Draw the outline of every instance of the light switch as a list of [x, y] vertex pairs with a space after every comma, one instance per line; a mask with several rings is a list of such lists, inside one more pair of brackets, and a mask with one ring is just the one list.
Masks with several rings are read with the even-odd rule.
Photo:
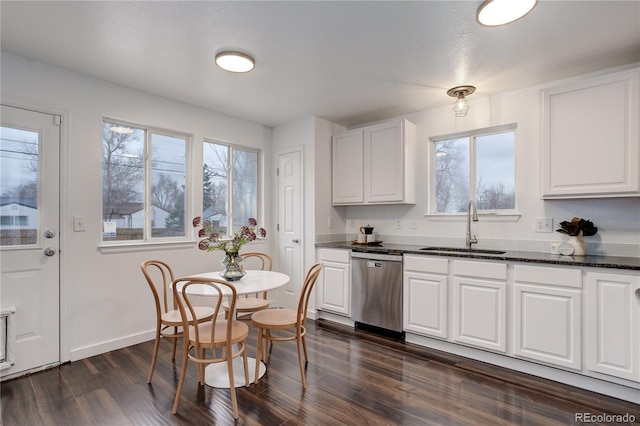
[[82, 232], [86, 231], [86, 222], [85, 224], [86, 218], [83, 216], [77, 216], [73, 217], [73, 228], [74, 232]]
[[545, 217], [543, 218], [535, 218], [534, 225], [534, 232], [539, 233], [550, 233], [553, 231], [552, 227], [553, 223], [553, 219], [551, 218]]

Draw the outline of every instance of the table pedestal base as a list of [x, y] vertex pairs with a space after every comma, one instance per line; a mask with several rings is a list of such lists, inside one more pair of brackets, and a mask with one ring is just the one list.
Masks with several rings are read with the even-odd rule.
[[[212, 387], [219, 388], [230, 388], [227, 366], [227, 362], [220, 362], [222, 363], [210, 364], [205, 369], [205, 384]], [[234, 387], [241, 387], [246, 385], [245, 380], [243, 363], [241, 357], [233, 359]], [[250, 384], [253, 383], [255, 375], [255, 366], [256, 360], [255, 358], [247, 357]], [[259, 369], [259, 379], [266, 373], [266, 366], [261, 361]]]

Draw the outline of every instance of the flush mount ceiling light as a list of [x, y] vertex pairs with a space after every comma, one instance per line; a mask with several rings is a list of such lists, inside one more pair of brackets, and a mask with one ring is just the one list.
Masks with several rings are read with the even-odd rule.
[[461, 117], [466, 116], [469, 109], [468, 103], [465, 96], [469, 95], [475, 92], [476, 88], [473, 86], [457, 86], [447, 91], [447, 95], [457, 98], [453, 108], [456, 117]]
[[222, 69], [230, 72], [239, 73], [244, 73], [253, 70], [255, 66], [255, 60], [250, 56], [241, 52], [231, 51], [225, 51], [217, 54], [215, 58], [216, 64]]
[[498, 26], [510, 23], [521, 18], [530, 12], [537, 5], [537, 0], [485, 0], [478, 9], [476, 16], [479, 23], [486, 26]]

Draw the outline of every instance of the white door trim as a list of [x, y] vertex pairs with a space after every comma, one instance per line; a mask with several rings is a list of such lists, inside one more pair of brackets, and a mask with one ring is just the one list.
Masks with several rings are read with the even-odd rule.
[[[301, 240], [300, 247], [300, 264], [298, 265], [300, 273], [300, 285], [306, 273], [305, 264], [305, 257], [306, 251], [305, 249], [307, 236], [305, 230], [306, 221], [305, 220], [305, 204], [306, 200], [305, 193], [305, 158], [303, 145], [296, 145], [278, 150], [275, 154], [274, 162], [276, 171], [278, 169], [280, 156], [293, 153], [299, 153], [300, 159], [300, 235]], [[276, 223], [279, 223], [280, 217], [280, 195], [279, 191], [280, 179], [277, 175], [275, 187], [277, 201], [276, 216]], [[280, 237], [279, 234], [276, 246], [276, 252], [278, 259], [276, 264], [280, 265]], [[295, 277], [292, 277], [292, 281], [295, 281]], [[284, 294], [284, 290], [282, 290], [281, 296]]]
[[2, 95], [1, 104], [16, 108], [20, 108], [36, 112], [60, 116], [62, 120], [60, 125], [59, 146], [59, 228], [60, 235], [59, 240], [60, 248], [59, 263], [59, 328], [59, 355], [61, 364], [71, 360], [70, 345], [70, 315], [71, 311], [69, 293], [69, 263], [65, 254], [69, 252], [69, 237], [71, 230], [68, 218], [70, 217], [69, 200], [67, 196], [70, 187], [69, 166], [70, 160], [67, 136], [69, 132], [69, 110], [40, 104], [28, 100]]

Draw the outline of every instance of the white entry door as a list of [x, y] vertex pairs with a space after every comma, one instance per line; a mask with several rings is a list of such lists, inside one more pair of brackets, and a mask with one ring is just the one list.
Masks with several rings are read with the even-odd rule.
[[304, 277], [302, 257], [302, 225], [303, 210], [302, 189], [302, 150], [296, 150], [281, 153], [278, 158], [278, 234], [279, 240], [278, 249], [279, 267], [280, 271], [289, 275], [291, 279], [284, 290], [281, 301], [282, 307], [296, 310]]
[[0, 369], [0, 378], [12, 377], [19, 373], [57, 364], [60, 360], [59, 296], [59, 169], [60, 117], [3, 105], [1, 111], [0, 144], [0, 272], [1, 309], [6, 314], [2, 318], [2, 341]]

